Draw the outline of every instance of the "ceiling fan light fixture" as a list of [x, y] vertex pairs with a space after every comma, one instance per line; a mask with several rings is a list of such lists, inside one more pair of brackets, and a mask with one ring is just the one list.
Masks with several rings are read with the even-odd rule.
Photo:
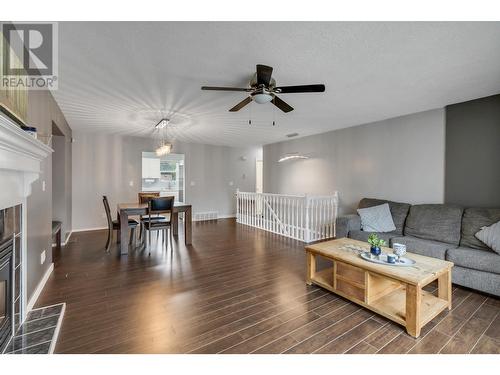
[[253, 99], [259, 104], [264, 104], [269, 102], [273, 100], [273, 96], [271, 94], [265, 93], [258, 93], [253, 96]]

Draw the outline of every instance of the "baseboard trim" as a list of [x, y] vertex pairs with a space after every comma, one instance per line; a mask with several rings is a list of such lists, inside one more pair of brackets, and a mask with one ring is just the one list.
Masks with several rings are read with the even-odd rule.
[[28, 312], [32, 310], [45, 286], [45, 285], [51, 274], [54, 268], [54, 263], [51, 263], [49, 267], [43, 277], [40, 281], [30, 299], [27, 306], [27, 312]]
[[235, 218], [236, 216], [235, 214], [232, 214], [228, 215], [222, 215], [217, 218], [224, 219], [231, 218]]
[[89, 231], [104, 230], [108, 229], [108, 227], [106, 226], [104, 227], [96, 227], [88, 228], [74, 229], [73, 228], [72, 233], [83, 232]]

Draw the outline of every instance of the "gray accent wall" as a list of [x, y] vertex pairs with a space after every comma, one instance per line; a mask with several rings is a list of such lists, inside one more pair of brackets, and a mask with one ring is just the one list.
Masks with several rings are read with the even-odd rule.
[[[341, 213], [354, 211], [360, 199], [364, 197], [380, 198], [413, 203], [442, 203], [444, 198], [444, 185], [445, 123], [444, 109], [436, 109], [368, 124], [338, 130], [274, 144], [265, 145], [263, 149], [264, 171], [264, 191], [271, 193], [298, 194], [331, 194], [335, 191], [339, 192]], [[295, 152], [310, 156], [305, 160], [294, 160], [278, 163], [279, 157]]]
[[[137, 194], [141, 189], [141, 177], [142, 151], [155, 151], [155, 142], [152, 138], [130, 137], [81, 132], [75, 132], [73, 147], [73, 230], [79, 230], [103, 228], [107, 225], [101, 195], [108, 195], [113, 217], [116, 218], [116, 204], [120, 202], [137, 202]], [[261, 147], [236, 148], [210, 145], [173, 142], [173, 153], [185, 153], [185, 173], [186, 199], [193, 207], [193, 212], [218, 211], [220, 216], [235, 215], [235, 193], [237, 188], [244, 191], [255, 191], [255, 171], [256, 159], [261, 157]]]
[[446, 164], [445, 197], [446, 203], [457, 204], [469, 207], [500, 207], [500, 95], [488, 97], [452, 105], [446, 107]]
[[[32, 184], [32, 193], [27, 199], [26, 209], [27, 219], [27, 295], [28, 301], [52, 262], [51, 250], [52, 194], [52, 156], [48, 156], [41, 164], [41, 173], [39, 179]], [[52, 135], [52, 127], [53, 121], [67, 138], [71, 139], [71, 130], [58, 106], [49, 91], [29, 91], [27, 121], [30, 126], [35, 126], [40, 136], [46, 137]], [[46, 250], [46, 261], [41, 265], [40, 254]], [[42, 188], [45, 181], [45, 190]]]

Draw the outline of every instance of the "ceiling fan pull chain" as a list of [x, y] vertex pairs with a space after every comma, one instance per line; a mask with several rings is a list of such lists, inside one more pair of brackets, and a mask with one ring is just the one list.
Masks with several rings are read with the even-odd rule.
[[272, 126], [275, 126], [275, 106], [273, 106], [273, 117]]
[[252, 108], [251, 104], [248, 108], [249, 114], [249, 119], [248, 124], [250, 125], [252, 124], [251, 120], [252, 114]]

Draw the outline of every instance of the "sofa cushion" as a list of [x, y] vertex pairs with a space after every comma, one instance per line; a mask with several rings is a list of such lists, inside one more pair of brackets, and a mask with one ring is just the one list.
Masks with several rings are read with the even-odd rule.
[[482, 227], [491, 225], [499, 221], [500, 221], [500, 208], [495, 209], [479, 208], [467, 208], [464, 212], [461, 228], [461, 236], [460, 247], [468, 247], [478, 249], [489, 250], [489, 248], [482, 242], [475, 237], [475, 235]]
[[[365, 231], [359, 230], [353, 230], [349, 232], [349, 237], [360, 241], [367, 242], [369, 234], [374, 233], [374, 232]], [[381, 239], [385, 240], [389, 246], [390, 240], [390, 239], [400, 235], [396, 232], [394, 231], [392, 232], [375, 232], [378, 236]]]
[[460, 239], [461, 224], [463, 209], [457, 206], [438, 204], [423, 204], [411, 206], [409, 214], [407, 218], [405, 228], [403, 234], [424, 239], [438, 241], [456, 245], [458, 246]]
[[391, 212], [392, 218], [396, 228], [396, 232], [401, 235], [403, 234], [403, 230], [408, 212], [410, 208], [410, 204], [370, 198], [363, 198], [359, 203], [358, 208], [364, 208], [376, 206], [386, 203], [388, 203]]
[[389, 206], [387, 203], [381, 205], [356, 210], [358, 213], [361, 219], [362, 230], [370, 232], [390, 232], [396, 230], [392, 217]]
[[495, 252], [500, 255], [500, 221], [490, 226], [484, 227], [475, 235], [479, 240], [485, 244]]
[[500, 255], [493, 252], [469, 248], [464, 247], [460, 247], [455, 249], [448, 249], [446, 259], [453, 262], [455, 265], [486, 272], [490, 272], [500, 274]]
[[394, 243], [406, 244], [407, 248], [407, 251], [413, 253], [421, 255], [428, 256], [444, 260], [446, 255], [447, 250], [453, 248], [457, 248], [454, 245], [441, 242], [423, 239], [410, 236], [391, 237], [391, 248]]

